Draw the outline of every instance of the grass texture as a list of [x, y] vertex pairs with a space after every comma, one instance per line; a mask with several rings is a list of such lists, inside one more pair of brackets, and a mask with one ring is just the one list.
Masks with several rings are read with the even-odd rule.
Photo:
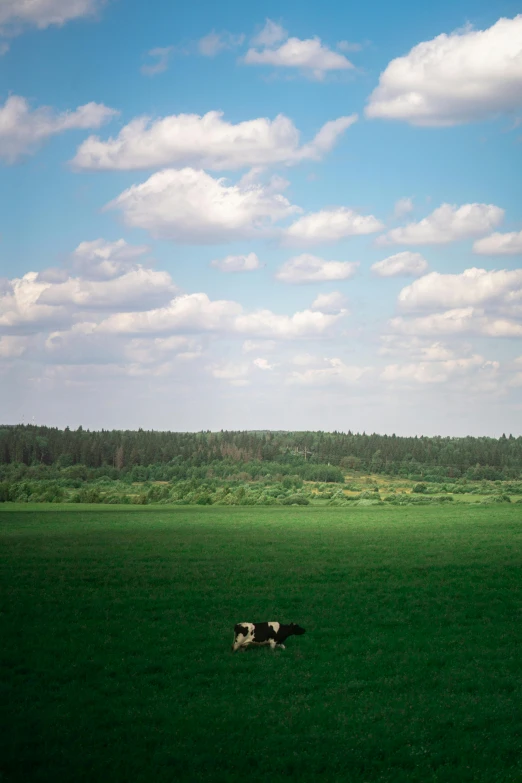
[[[171, 783], [175, 781], [345, 781], [349, 783], [520, 783], [522, 779], [522, 514], [516, 507], [356, 508], [131, 508], [24, 505], [0, 511], [2, 730], [0, 734], [0, 782], [5, 783]], [[256, 648], [231, 654], [234, 623], [265, 620], [300, 623], [308, 633], [289, 639], [285, 651]]]

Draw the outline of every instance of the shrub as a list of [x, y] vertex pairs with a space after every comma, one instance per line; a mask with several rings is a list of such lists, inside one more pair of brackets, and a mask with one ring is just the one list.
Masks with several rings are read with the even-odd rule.
[[299, 494], [295, 494], [287, 497], [280, 501], [282, 505], [309, 505], [310, 501], [303, 495]]
[[424, 483], [418, 483], [413, 487], [412, 492], [417, 493], [426, 493], [428, 488], [426, 484]]

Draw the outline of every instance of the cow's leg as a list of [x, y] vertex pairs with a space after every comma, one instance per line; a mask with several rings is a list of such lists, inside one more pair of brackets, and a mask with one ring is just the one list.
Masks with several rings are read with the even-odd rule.
[[272, 650], [275, 650], [277, 645], [276, 641], [274, 639], [270, 639], [269, 642], [270, 646]]
[[284, 644], [279, 644], [278, 647], [282, 649], [286, 649]]

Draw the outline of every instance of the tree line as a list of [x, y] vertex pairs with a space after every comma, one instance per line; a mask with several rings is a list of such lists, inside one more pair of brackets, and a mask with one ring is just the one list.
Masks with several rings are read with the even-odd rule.
[[465, 476], [471, 479], [501, 480], [522, 476], [522, 437], [503, 435], [499, 438], [479, 437], [409, 437], [347, 432], [299, 431], [272, 431], [168, 432], [137, 430], [107, 430], [63, 429], [32, 425], [0, 425], [0, 465], [44, 465], [62, 468], [78, 465], [93, 469], [107, 467], [126, 473], [139, 466], [164, 465], [181, 465], [195, 467], [219, 463], [276, 463], [289, 466], [309, 466], [309, 471], [315, 465], [335, 466], [343, 470], [414, 476], [430, 480]]

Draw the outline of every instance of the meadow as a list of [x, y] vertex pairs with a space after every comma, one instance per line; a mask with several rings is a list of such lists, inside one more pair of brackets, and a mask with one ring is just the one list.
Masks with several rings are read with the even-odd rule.
[[[4, 503], [0, 509], [2, 731], [0, 735], [0, 781], [5, 782], [143, 783], [147, 782], [281, 780], [405, 783], [519, 783], [522, 779], [522, 514], [517, 505], [476, 506], [459, 503], [428, 507], [177, 507]], [[273, 620], [303, 624], [307, 634], [289, 639], [286, 650], [252, 649], [233, 655], [230, 650], [235, 622]]]

